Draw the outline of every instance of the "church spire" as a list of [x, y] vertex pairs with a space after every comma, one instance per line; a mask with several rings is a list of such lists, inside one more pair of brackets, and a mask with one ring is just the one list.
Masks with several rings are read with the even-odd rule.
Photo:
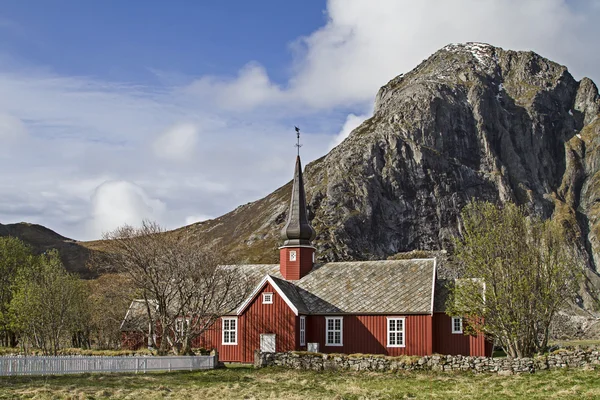
[[302, 170], [300, 156], [298, 155], [296, 159], [296, 163], [288, 219], [281, 233], [282, 237], [285, 241], [283, 246], [296, 245], [311, 245], [311, 241], [315, 238], [315, 231], [310, 224], [308, 220]]
[[[280, 271], [285, 280], [300, 280], [312, 270], [315, 259], [315, 249], [311, 244], [316, 235], [314, 230], [308, 220], [306, 205], [306, 199], [300, 157], [298, 153], [296, 161], [290, 205], [287, 222], [281, 231], [281, 235], [284, 242], [282, 247], [280, 247]], [[296, 127], [298, 141], [296, 145], [299, 149], [301, 145], [299, 139], [300, 133], [298, 128]]]

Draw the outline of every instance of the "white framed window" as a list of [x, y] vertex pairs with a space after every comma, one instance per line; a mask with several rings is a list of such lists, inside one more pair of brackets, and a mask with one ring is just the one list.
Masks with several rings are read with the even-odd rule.
[[273, 304], [273, 293], [263, 293], [262, 298], [262, 303], [265, 304]]
[[401, 317], [387, 317], [387, 347], [405, 347], [405, 318]]
[[326, 346], [343, 346], [343, 317], [326, 317]]
[[300, 346], [305, 346], [306, 342], [306, 317], [304, 316], [300, 316], [299, 321], [299, 336]]
[[238, 321], [237, 317], [222, 317], [222, 345], [237, 345], [237, 333]]
[[289, 253], [289, 261], [296, 261], [297, 255], [295, 250], [291, 250]]
[[455, 334], [462, 334], [463, 332], [463, 319], [460, 317], [452, 317], [451, 319], [451, 323], [452, 333]]
[[184, 326], [187, 330], [189, 328], [190, 320], [189, 318], [180, 318], [176, 320], [175, 327], [175, 331], [179, 334], [183, 334], [184, 330]]

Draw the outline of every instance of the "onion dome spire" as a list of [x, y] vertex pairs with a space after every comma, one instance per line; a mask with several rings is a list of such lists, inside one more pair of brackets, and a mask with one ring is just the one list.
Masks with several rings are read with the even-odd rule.
[[284, 246], [297, 245], [311, 245], [311, 241], [315, 238], [316, 234], [314, 229], [310, 224], [308, 220], [302, 170], [300, 157], [298, 154], [296, 161], [291, 200], [288, 218], [287, 222], [281, 232], [282, 239], [285, 240]]

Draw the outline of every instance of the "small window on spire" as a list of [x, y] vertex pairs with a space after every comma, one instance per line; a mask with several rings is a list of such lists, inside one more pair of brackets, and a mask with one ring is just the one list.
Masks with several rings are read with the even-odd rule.
[[292, 261], [296, 261], [296, 252], [297, 251], [293, 250], [289, 252], [289, 260]]

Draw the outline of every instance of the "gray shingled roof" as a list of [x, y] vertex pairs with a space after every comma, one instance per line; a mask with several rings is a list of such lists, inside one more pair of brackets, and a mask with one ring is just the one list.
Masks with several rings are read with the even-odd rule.
[[299, 313], [306, 314], [310, 313], [309, 309], [305, 306], [303, 299], [298, 290], [299, 288], [291, 282], [285, 280], [272, 275], [270, 276], [273, 280], [282, 291], [285, 295], [297, 308]]
[[[249, 280], [252, 287], [257, 285], [268, 274], [286, 297], [291, 301], [301, 314], [340, 314], [344, 313], [361, 314], [428, 314], [432, 312], [432, 287], [434, 283], [434, 259], [413, 259], [411, 260], [393, 260], [350, 262], [335, 262], [317, 265], [311, 272], [298, 281], [287, 281], [280, 275], [279, 264], [263, 264], [233, 265], [225, 267], [236, 269]], [[134, 300], [131, 305], [120, 330], [145, 330], [148, 324], [144, 303], [140, 300]], [[435, 311], [443, 311], [446, 291], [439, 281], [436, 286]]]
[[[132, 301], [124, 318], [121, 324], [120, 329], [122, 331], [140, 331], [144, 332], [148, 330], [148, 318], [146, 305], [144, 300], [137, 299]], [[153, 307], [150, 311], [154, 312]]]
[[318, 265], [308, 274], [298, 281], [287, 281], [282, 278], [277, 264], [239, 266], [241, 272], [256, 276], [256, 285], [260, 280], [261, 273], [270, 275], [287, 297], [298, 309], [300, 313], [321, 314], [335, 314], [339, 313], [370, 314], [382, 313], [425, 314], [431, 313], [435, 263], [434, 259], [413, 259], [411, 260], [395, 260], [352, 262], [337, 262]]
[[452, 285], [454, 282], [454, 280], [444, 279], [438, 279], [436, 282], [434, 304], [434, 312], [445, 312], [446, 308], [446, 303], [450, 293], [449, 289], [449, 285]]

